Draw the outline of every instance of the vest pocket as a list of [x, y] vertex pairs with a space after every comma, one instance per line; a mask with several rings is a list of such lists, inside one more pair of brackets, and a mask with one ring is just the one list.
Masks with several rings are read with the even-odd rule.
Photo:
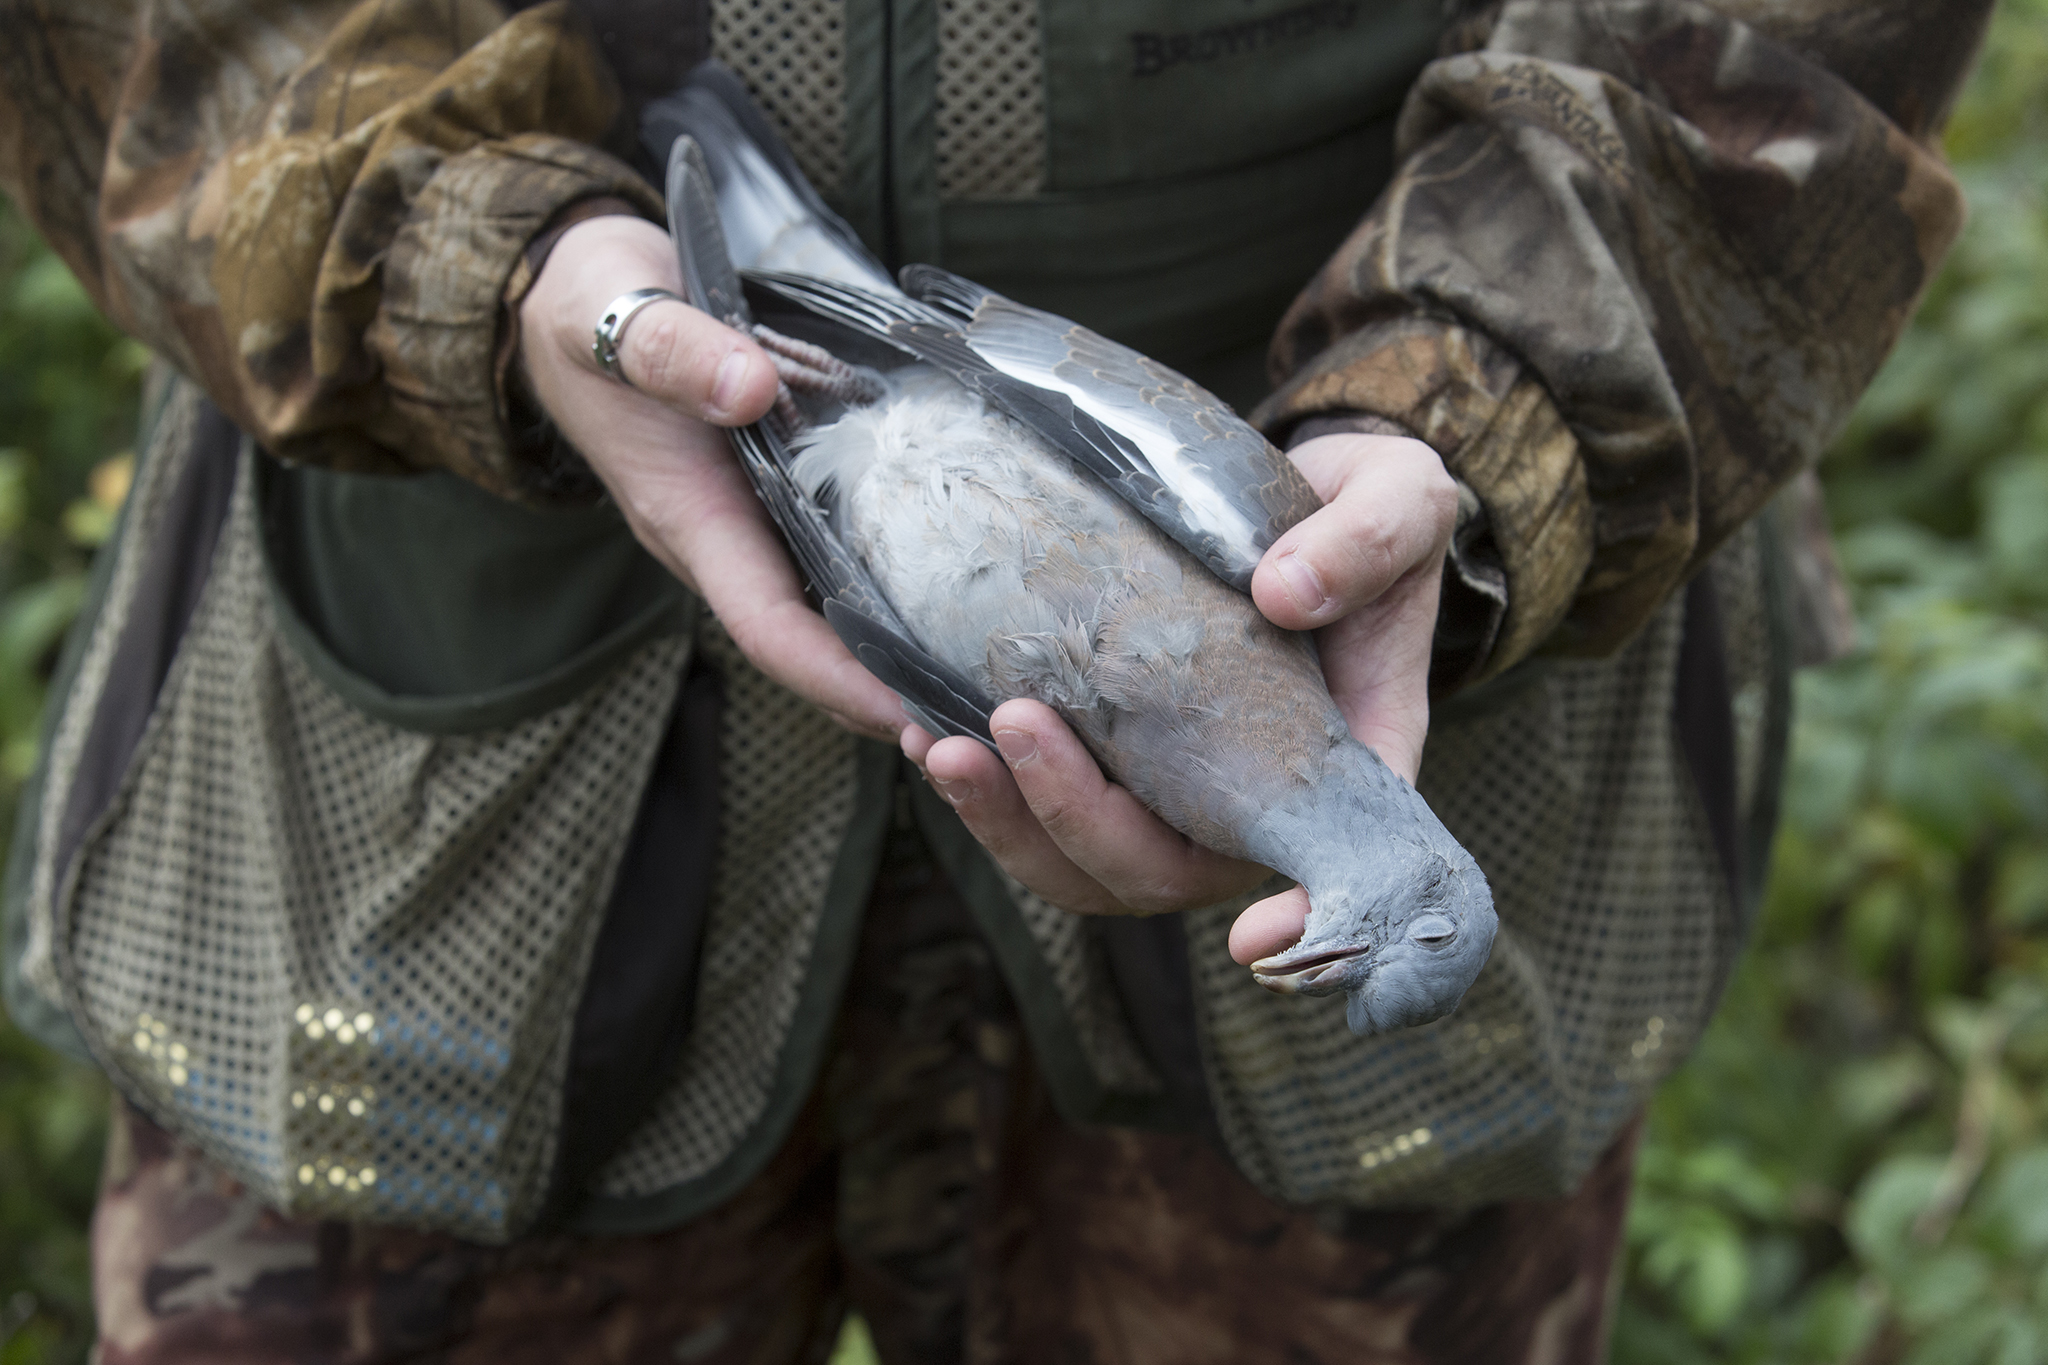
[[[197, 423], [198, 438], [164, 455], [144, 500], [168, 510], [179, 486], [209, 493], [179, 514], [138, 517], [118, 552], [142, 563], [181, 564], [190, 624], [151, 654], [145, 590], [112, 593], [86, 652], [105, 659], [69, 700], [59, 736], [79, 761], [38, 846], [48, 976], [97, 1059], [130, 1099], [288, 1214], [432, 1227], [479, 1241], [503, 1241], [535, 1223], [564, 1179], [590, 1167], [591, 1154], [564, 1151], [563, 1110], [574, 1056], [603, 1059], [603, 1011], [585, 1008], [590, 965], [604, 938], [622, 865], [650, 841], [638, 813], [655, 763], [693, 754], [676, 701], [691, 649], [676, 602], [646, 607], [562, 661], [481, 694], [399, 698], [345, 668], [293, 608], [266, 553], [261, 457], [230, 428]], [[220, 508], [210, 554], [196, 547], [206, 536], [198, 504]], [[670, 960], [694, 960], [693, 936], [663, 947]], [[118, 675], [110, 665], [139, 658], [163, 667]], [[616, 997], [610, 1019], [645, 1014]]]

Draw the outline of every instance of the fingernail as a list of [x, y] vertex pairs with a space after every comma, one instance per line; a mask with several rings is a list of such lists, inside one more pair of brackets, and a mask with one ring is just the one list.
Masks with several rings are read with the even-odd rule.
[[733, 408], [745, 384], [751, 361], [745, 353], [735, 350], [722, 361], [715, 377], [710, 406], [720, 414], [729, 413]]
[[1328, 597], [1323, 585], [1311, 566], [1301, 560], [1297, 554], [1290, 552], [1275, 561], [1274, 566], [1288, 595], [1304, 614], [1312, 617], [1320, 614], [1328, 604]]
[[933, 778], [929, 779], [936, 790], [951, 806], [958, 807], [975, 796], [975, 789], [972, 783], [962, 780], [941, 780]]
[[999, 750], [1007, 763], [1013, 768], [1023, 765], [1036, 757], [1037, 749], [1035, 737], [1028, 732], [1013, 730], [997, 731], [994, 737]]

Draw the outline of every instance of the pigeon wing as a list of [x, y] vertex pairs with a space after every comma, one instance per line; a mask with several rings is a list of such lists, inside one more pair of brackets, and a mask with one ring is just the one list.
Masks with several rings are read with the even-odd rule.
[[1044, 437], [1102, 480], [1225, 581], [1246, 592], [1259, 559], [1283, 531], [1322, 505], [1293, 464], [1221, 401], [1178, 373], [1064, 319], [1013, 302], [933, 267], [915, 266], [903, 272], [914, 298], [785, 274], [748, 272], [749, 279], [814, 312], [892, 344], [941, 369]]
[[[824, 510], [788, 475], [792, 457], [774, 411], [760, 422], [731, 432], [732, 447], [751, 483], [823, 603], [828, 623], [866, 668], [899, 694], [918, 721], [940, 737], [962, 734], [988, 744], [992, 705], [976, 686], [927, 653], [901, 621], [861, 561], [840, 539]], [[670, 222], [685, 282], [691, 296], [735, 326], [746, 327], [752, 316], [726, 247], [713, 181], [698, 143], [685, 134], [672, 143], [667, 181]]]
[[[1252, 570], [1279, 535], [1323, 505], [1291, 461], [1221, 400], [1181, 374], [1131, 349], [1053, 314], [1022, 305], [933, 266], [907, 268], [902, 279], [909, 294], [952, 317], [971, 353], [1012, 382], [1060, 398], [1118, 438], [1105, 442], [1090, 433], [1077, 442], [1061, 440], [1058, 432], [1044, 432], [1118, 489], [1136, 507], [1227, 581], [1248, 590]], [[999, 402], [1011, 386], [992, 385], [991, 397]]]
[[775, 417], [732, 432], [734, 449], [754, 488], [822, 601], [824, 616], [844, 644], [871, 673], [898, 693], [919, 723], [936, 736], [965, 735], [993, 748], [989, 728], [994, 705], [977, 686], [926, 652], [902, 622], [860, 560], [839, 538], [823, 509], [789, 477], [790, 451], [774, 428]]
[[694, 306], [738, 330], [747, 331], [752, 320], [723, 232], [715, 190], [700, 144], [685, 134], [674, 139], [669, 155], [666, 198], [672, 238], [676, 245], [686, 296]]
[[660, 165], [671, 164], [674, 141], [686, 135], [700, 144], [732, 259], [745, 266], [798, 271], [889, 290], [894, 283], [845, 221], [832, 212], [799, 169], [792, 154], [755, 105], [737, 76], [720, 62], [700, 63], [679, 90], [649, 104], [641, 117], [641, 140]]

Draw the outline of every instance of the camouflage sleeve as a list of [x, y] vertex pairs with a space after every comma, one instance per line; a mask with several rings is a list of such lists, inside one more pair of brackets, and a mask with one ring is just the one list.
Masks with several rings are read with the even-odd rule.
[[1273, 346], [1276, 392], [1256, 417], [1277, 434], [1321, 413], [1379, 413], [1430, 441], [1478, 498], [1507, 580], [1506, 606], [1481, 677], [1542, 647], [1589, 654], [1612, 650], [1731, 532], [1824, 449], [1888, 351], [1961, 222], [1962, 201], [1933, 140], [1979, 40], [1990, 0], [1506, 0], [1453, 31], [1471, 45], [1430, 65], [1413, 89], [1399, 125], [1400, 169], [1374, 209], [1291, 309]]
[[536, 495], [538, 472], [508, 443], [503, 385], [507, 294], [517, 295], [525, 246], [561, 211], [596, 196], [616, 196], [658, 219], [660, 200], [625, 163], [598, 149], [621, 107], [609, 70], [563, 0], [507, 16], [490, 0], [0, 0], [0, 182], [112, 317], [200, 381], [234, 418], [280, 457], [369, 473], [444, 467], [507, 495]]

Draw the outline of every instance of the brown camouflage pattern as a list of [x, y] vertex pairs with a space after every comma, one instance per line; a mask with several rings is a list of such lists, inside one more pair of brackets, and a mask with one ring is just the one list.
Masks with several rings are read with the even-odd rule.
[[111, 317], [202, 383], [233, 419], [281, 457], [370, 473], [445, 467], [508, 495], [532, 492], [536, 473], [515, 460], [506, 437], [498, 360], [505, 345], [506, 291], [528, 241], [564, 206], [600, 194], [619, 196], [658, 218], [660, 201], [628, 166], [594, 146], [620, 113], [616, 83], [566, 0], [507, 16], [485, 0], [0, 0], [0, 181]]
[[1395, 419], [1437, 447], [1486, 507], [1509, 582], [1507, 614], [1490, 663], [1496, 671], [1545, 643], [1575, 653], [1614, 649], [1734, 530], [1824, 449], [1886, 355], [1961, 223], [1962, 201], [1932, 142], [1987, 21], [1990, 0], [1726, 0], [1710, 5], [1684, 0], [1510, 0], [1452, 28], [1458, 51], [1425, 69], [1402, 114], [1399, 171], [1373, 211], [1290, 311], [1272, 352], [1277, 392], [1257, 418], [1277, 430], [1313, 414], [1354, 409]]
[[1010, 996], [961, 902], [912, 836], [898, 836], [869, 912], [835, 1047], [810, 1103], [770, 1165], [725, 1206], [672, 1232], [621, 1238], [539, 1236], [491, 1249], [440, 1235], [281, 1218], [131, 1110], [118, 1116], [93, 1238], [101, 1365], [344, 1365], [417, 1360], [501, 1365], [687, 1361], [729, 1365], [825, 1361], [847, 1307], [864, 1315], [887, 1365], [1337, 1365], [1578, 1365], [1600, 1359], [1634, 1148], [1626, 1135], [1573, 1198], [1465, 1213], [1297, 1211], [1270, 1203], [1202, 1139], [1069, 1126], [1052, 1111]]

